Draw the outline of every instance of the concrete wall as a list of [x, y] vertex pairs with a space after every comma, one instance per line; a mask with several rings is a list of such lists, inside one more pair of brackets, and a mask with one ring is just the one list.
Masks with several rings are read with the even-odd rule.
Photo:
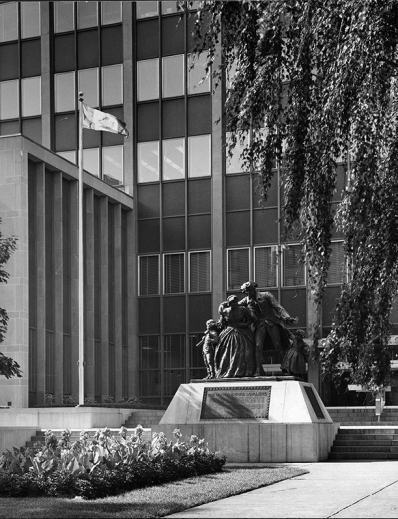
[[8, 329], [5, 342], [0, 345], [0, 351], [15, 360], [20, 365], [23, 372], [23, 378], [13, 378], [9, 380], [0, 375], [0, 405], [7, 405], [10, 401], [12, 406], [21, 407], [28, 407], [28, 353], [29, 345], [28, 331], [28, 208], [28, 157], [26, 152], [21, 149], [15, 149], [13, 140], [0, 139], [0, 217], [2, 221], [0, 228], [4, 238], [14, 235], [18, 238], [17, 248], [4, 268], [10, 275], [8, 283], [0, 285], [0, 307], [5, 308], [9, 316]]
[[152, 432], [164, 432], [169, 440], [174, 440], [172, 433], [175, 428], [180, 429], [183, 441], [188, 441], [192, 434], [196, 435], [199, 439], [204, 438], [210, 450], [227, 456], [227, 463], [256, 463], [275, 462], [279, 463], [317, 462], [326, 460], [338, 430], [338, 424], [323, 423], [299, 424], [229, 423], [213, 424], [171, 425], [164, 425], [152, 426]]
[[31, 437], [36, 434], [36, 429], [31, 427], [21, 427], [17, 428], [11, 427], [0, 427], [0, 454], [4, 452], [8, 449], [12, 452], [13, 447], [19, 448], [25, 446], [26, 442], [31, 440]]
[[19, 409], [0, 409], [0, 429], [6, 427], [15, 427], [16, 431], [24, 427], [34, 428], [34, 431], [41, 429], [79, 429], [102, 428], [109, 427], [116, 428], [122, 426], [129, 417], [132, 411], [131, 409], [109, 408], [90, 408], [41, 408]]

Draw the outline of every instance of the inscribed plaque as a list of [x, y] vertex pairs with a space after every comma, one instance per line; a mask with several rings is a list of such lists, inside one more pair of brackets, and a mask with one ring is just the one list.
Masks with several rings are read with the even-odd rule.
[[203, 398], [201, 410], [200, 420], [264, 419], [268, 419], [271, 390], [271, 386], [251, 386], [247, 387], [218, 387], [205, 388]]
[[304, 386], [304, 388], [312, 406], [316, 415], [318, 419], [325, 419], [325, 417], [313, 391], [312, 387], [308, 386]]

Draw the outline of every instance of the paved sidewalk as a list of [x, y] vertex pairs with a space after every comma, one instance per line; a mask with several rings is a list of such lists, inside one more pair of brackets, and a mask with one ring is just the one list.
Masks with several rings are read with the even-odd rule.
[[[329, 518], [398, 518], [398, 461], [376, 461], [338, 462], [330, 462], [291, 464], [307, 469], [309, 473], [265, 487], [193, 508], [188, 510], [167, 516], [171, 518]], [[268, 464], [271, 466], [280, 464]]]

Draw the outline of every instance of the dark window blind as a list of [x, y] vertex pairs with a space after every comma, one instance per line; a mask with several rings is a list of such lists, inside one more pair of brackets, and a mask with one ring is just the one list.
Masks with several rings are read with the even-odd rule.
[[180, 293], [184, 292], [184, 254], [175, 254], [165, 255], [165, 261], [164, 265], [165, 269], [164, 275], [165, 281], [165, 293], [167, 294]]
[[140, 276], [140, 282], [139, 286], [140, 288], [139, 295], [159, 295], [159, 256], [154, 255], [152, 256], [141, 256], [139, 260]]
[[196, 252], [190, 254], [190, 292], [207, 292], [211, 290], [210, 285], [210, 251], [205, 251], [203, 252]]

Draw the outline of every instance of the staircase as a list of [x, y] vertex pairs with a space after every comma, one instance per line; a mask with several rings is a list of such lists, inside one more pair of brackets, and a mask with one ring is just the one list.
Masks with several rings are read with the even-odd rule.
[[[127, 430], [127, 436], [131, 436], [135, 428], [140, 424], [143, 428], [143, 433], [142, 437], [145, 441], [149, 441], [152, 439], [151, 430], [152, 425], [158, 425], [165, 412], [164, 410], [140, 409], [133, 411], [123, 425]], [[36, 442], [45, 443], [45, 435], [46, 429], [36, 431], [35, 435], [31, 437], [31, 440], [26, 442], [26, 447], [33, 447]], [[77, 441], [80, 437], [81, 429], [71, 429], [71, 442]], [[104, 427], [88, 429], [84, 429], [88, 434], [89, 438], [93, 439], [96, 432], [100, 429], [105, 429], [106, 425]], [[120, 438], [120, 428], [109, 428], [113, 436], [118, 439]], [[63, 429], [52, 429], [52, 431], [59, 440]]]
[[339, 423], [343, 426], [398, 426], [398, 407], [384, 407], [379, 420], [375, 413], [375, 406], [370, 407], [361, 407], [327, 408], [329, 414], [334, 422]]
[[[26, 442], [26, 447], [30, 447], [33, 448], [36, 442], [41, 442], [44, 446], [45, 442], [45, 435], [46, 429], [36, 431], [35, 435], [31, 437], [31, 440]], [[71, 429], [71, 433], [70, 442], [72, 443], [79, 440], [81, 429]], [[146, 442], [151, 440], [151, 428], [144, 428], [142, 437]], [[109, 428], [111, 432], [111, 435], [115, 436], [115, 438], [120, 439], [120, 428]], [[93, 439], [95, 434], [98, 430], [98, 428], [94, 429], [83, 429], [88, 433], [89, 439]], [[61, 438], [61, 434], [63, 430], [59, 429], [57, 430], [52, 430], [55, 436], [59, 439]], [[133, 432], [133, 428], [127, 428], [127, 436], [131, 436]]]
[[329, 455], [329, 460], [398, 460], [398, 428], [391, 428], [383, 426], [375, 426], [370, 428], [358, 427], [340, 427], [335, 439]]
[[341, 423], [329, 455], [329, 460], [333, 461], [342, 460], [398, 460], [398, 407], [384, 407], [380, 417], [376, 416], [374, 406], [370, 407], [363, 407], [327, 408], [329, 414], [334, 422]]

